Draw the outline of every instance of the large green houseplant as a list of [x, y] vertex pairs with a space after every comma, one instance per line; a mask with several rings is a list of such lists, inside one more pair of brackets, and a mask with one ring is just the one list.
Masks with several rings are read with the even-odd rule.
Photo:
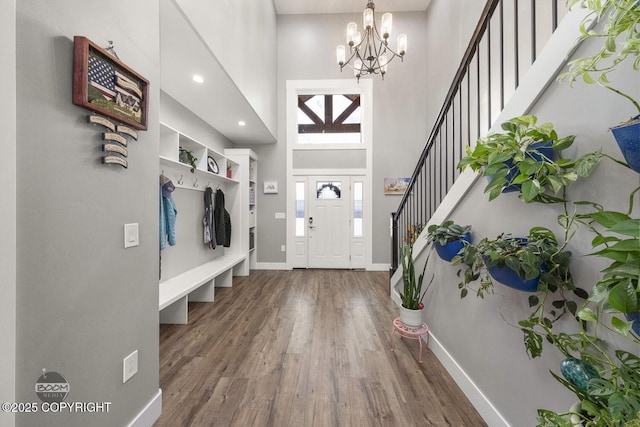
[[400, 317], [405, 326], [412, 328], [417, 328], [421, 326], [422, 320], [423, 299], [427, 291], [433, 280], [433, 276], [423, 290], [424, 278], [429, 259], [428, 255], [421, 273], [417, 277], [413, 254], [413, 247], [409, 245], [405, 244], [400, 251], [402, 270], [403, 288], [400, 294], [402, 305], [400, 308]]
[[[551, 230], [541, 227], [533, 227], [526, 238], [515, 238], [505, 233], [494, 239], [483, 238], [476, 244], [467, 244], [451, 262], [461, 267], [458, 274], [461, 279], [459, 286], [462, 299], [466, 296], [472, 282], [479, 281], [479, 286], [475, 290], [477, 297], [484, 298], [485, 294], [494, 292], [494, 281], [500, 281], [508, 286], [532, 293], [527, 297], [531, 312], [528, 320], [532, 322], [542, 322], [550, 328], [559, 319], [568, 313], [575, 316], [578, 306], [574, 297], [585, 299], [589, 294], [574, 285], [570, 270], [571, 253], [567, 251], [559, 244], [555, 235]], [[542, 351], [542, 341], [539, 335], [532, 334], [523, 328], [526, 349], [531, 357], [538, 357]], [[510, 282], [515, 279], [515, 283]]]
[[552, 124], [548, 123], [537, 125], [537, 116], [528, 115], [513, 118], [501, 124], [502, 132], [492, 133], [478, 140], [474, 148], [466, 146], [466, 154], [456, 166], [461, 170], [468, 168], [481, 173], [490, 180], [484, 191], [489, 194], [489, 200], [493, 200], [504, 192], [516, 190], [520, 192], [520, 198], [526, 202], [554, 203], [562, 201], [562, 189], [578, 179], [589, 175], [602, 155], [600, 151], [587, 154], [574, 161], [560, 157], [560, 152], [573, 144], [575, 135], [559, 138]]
[[[640, 317], [640, 219], [630, 216], [633, 210], [635, 196], [640, 194], [640, 186], [631, 193], [629, 209], [627, 213], [611, 211], [599, 210], [586, 216], [591, 221], [592, 229], [597, 235], [592, 242], [593, 247], [599, 250], [591, 254], [606, 259], [611, 262], [603, 271], [603, 277], [596, 284], [592, 290], [589, 300], [597, 304], [598, 311], [614, 314], [611, 318], [611, 325], [618, 333], [626, 335], [632, 327], [636, 333], [640, 333], [640, 321], [633, 322], [633, 318]], [[623, 314], [627, 319], [618, 318], [615, 314]]]
[[591, 13], [587, 16], [580, 27], [581, 35], [577, 41], [580, 42], [591, 39], [602, 40], [602, 46], [592, 55], [571, 60], [569, 70], [559, 76], [559, 80], [566, 79], [572, 84], [578, 79], [590, 84], [596, 84], [622, 97], [631, 103], [636, 111], [636, 115], [630, 119], [623, 119], [619, 125], [611, 127], [612, 133], [629, 167], [640, 174], [640, 102], [631, 94], [620, 89], [620, 85], [611, 83], [611, 73], [622, 65], [630, 63], [633, 70], [640, 71], [640, 3], [636, 0], [568, 0], [569, 7], [578, 6], [589, 9]]
[[[640, 115], [640, 103], [630, 95], [612, 86], [608, 75], [623, 63], [630, 62], [634, 70], [640, 70], [640, 6], [637, 0], [568, 0], [569, 7], [579, 6], [591, 11], [581, 24], [578, 42], [582, 42], [589, 39], [602, 39], [602, 46], [593, 55], [574, 59], [569, 63], [569, 70], [558, 77], [562, 79], [567, 79], [572, 83], [579, 79], [589, 84], [595, 83], [623, 97], [632, 103]], [[600, 28], [594, 26], [595, 22], [604, 22]]]

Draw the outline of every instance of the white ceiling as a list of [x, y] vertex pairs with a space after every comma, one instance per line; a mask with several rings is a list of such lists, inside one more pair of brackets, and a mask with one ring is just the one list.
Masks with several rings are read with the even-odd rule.
[[[362, 12], [368, 2], [365, 0], [274, 0], [275, 7], [278, 14], [316, 14], [339, 13], [351, 13]], [[379, 12], [421, 11], [425, 11], [431, 0], [375, 0], [375, 10]]]

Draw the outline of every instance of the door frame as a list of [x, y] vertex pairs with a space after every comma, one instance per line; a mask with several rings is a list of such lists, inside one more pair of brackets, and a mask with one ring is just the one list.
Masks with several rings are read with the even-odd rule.
[[[286, 269], [293, 269], [293, 251], [295, 240], [295, 186], [296, 178], [302, 176], [363, 176], [364, 190], [363, 221], [364, 225], [365, 263], [365, 270], [373, 270], [372, 257], [372, 202], [373, 198], [372, 183], [373, 107], [373, 81], [369, 79], [363, 79], [358, 83], [353, 79], [343, 79], [341, 80], [287, 80], [286, 85], [286, 127], [287, 143], [286, 154], [287, 160], [286, 223], [286, 246], [291, 249], [286, 251]], [[299, 94], [320, 94], [343, 93], [359, 93], [361, 97], [361, 130], [362, 142], [358, 144], [318, 145], [309, 146], [297, 143], [297, 98]], [[293, 167], [293, 153], [297, 150], [320, 150], [365, 150], [365, 167], [354, 169], [297, 169]]]

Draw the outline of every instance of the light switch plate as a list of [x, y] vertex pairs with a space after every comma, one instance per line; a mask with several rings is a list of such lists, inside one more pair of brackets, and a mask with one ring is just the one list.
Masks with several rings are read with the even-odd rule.
[[283, 212], [277, 212], [274, 214], [274, 218], [277, 219], [285, 219], [286, 217], [285, 213]]
[[139, 245], [139, 230], [138, 223], [134, 223], [130, 224], [124, 224], [124, 247], [127, 248], [137, 246]]

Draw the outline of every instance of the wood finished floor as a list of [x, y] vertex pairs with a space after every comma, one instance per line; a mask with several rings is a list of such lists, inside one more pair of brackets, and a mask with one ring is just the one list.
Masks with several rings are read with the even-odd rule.
[[160, 385], [163, 391], [162, 414], [154, 427], [209, 426], [329, 427], [334, 426], [487, 426], [425, 344], [422, 364], [418, 363], [419, 346], [417, 340], [395, 339], [395, 352], [389, 346], [392, 321], [398, 314], [388, 295], [388, 273], [338, 270], [295, 270], [291, 271], [255, 271], [248, 277], [235, 277], [232, 288], [216, 288], [215, 303], [191, 303], [189, 310], [189, 325], [160, 325]]

